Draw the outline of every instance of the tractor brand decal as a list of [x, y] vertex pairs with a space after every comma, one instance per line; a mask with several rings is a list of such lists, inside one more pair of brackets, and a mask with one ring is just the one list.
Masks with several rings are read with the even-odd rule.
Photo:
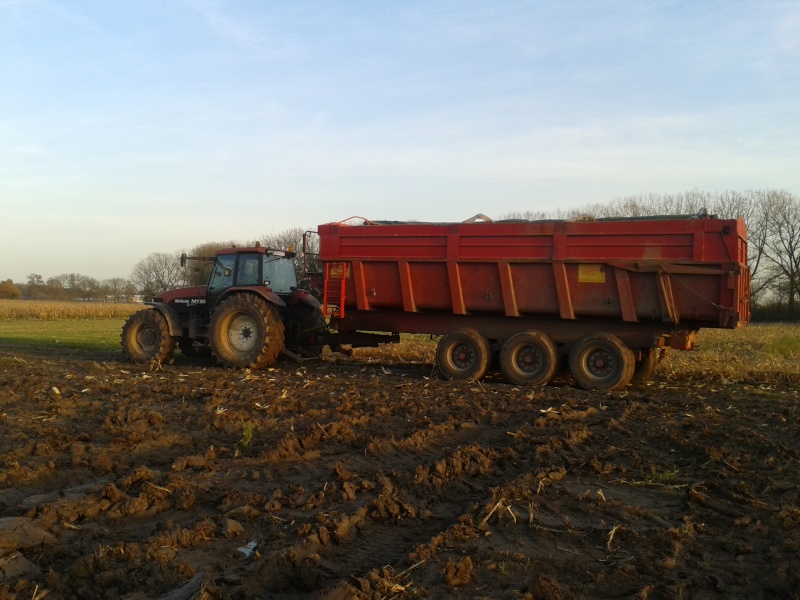
[[176, 299], [174, 302], [177, 304], [198, 305], [202, 304], [206, 304], [206, 299], [202, 298], [192, 298], [190, 299]]
[[605, 278], [604, 265], [598, 264], [580, 264], [578, 267], [578, 281], [581, 283], [605, 283], [606, 279]]

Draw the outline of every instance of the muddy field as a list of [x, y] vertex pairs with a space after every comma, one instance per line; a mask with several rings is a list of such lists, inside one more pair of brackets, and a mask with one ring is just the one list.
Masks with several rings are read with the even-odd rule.
[[800, 411], [796, 387], [682, 378], [663, 364], [645, 387], [609, 394], [578, 391], [566, 379], [544, 389], [520, 389], [495, 378], [477, 385], [437, 380], [430, 366], [355, 361], [282, 362], [267, 372], [229, 371], [178, 356], [173, 364], [152, 370], [122, 362], [121, 354], [40, 356], [0, 350], [0, 599], [82, 598], [95, 599], [384, 598], [800, 598]]

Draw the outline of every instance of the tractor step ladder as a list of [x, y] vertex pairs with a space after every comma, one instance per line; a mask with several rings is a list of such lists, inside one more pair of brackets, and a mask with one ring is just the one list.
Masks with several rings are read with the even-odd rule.
[[325, 317], [343, 318], [345, 313], [345, 298], [347, 267], [347, 263], [341, 262], [325, 262], [325, 273], [323, 299], [323, 313]]

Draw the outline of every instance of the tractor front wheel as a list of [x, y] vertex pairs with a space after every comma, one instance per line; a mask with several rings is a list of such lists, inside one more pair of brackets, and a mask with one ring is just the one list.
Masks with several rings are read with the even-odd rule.
[[128, 318], [123, 327], [121, 334], [123, 353], [132, 361], [138, 363], [148, 363], [153, 361], [164, 362], [172, 357], [175, 347], [175, 340], [170, 336], [168, 326], [165, 318], [157, 309], [151, 308], [136, 312]]
[[284, 341], [284, 326], [276, 309], [259, 296], [247, 294], [233, 296], [223, 301], [213, 313], [210, 324], [210, 338], [212, 352], [219, 363], [226, 367], [259, 369], [268, 367], [275, 363], [283, 347]]

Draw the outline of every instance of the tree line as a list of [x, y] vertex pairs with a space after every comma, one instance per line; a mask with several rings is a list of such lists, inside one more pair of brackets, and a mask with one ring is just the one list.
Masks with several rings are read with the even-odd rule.
[[33, 273], [29, 275], [25, 284], [16, 284], [10, 279], [0, 283], [0, 298], [9, 299], [114, 302], [119, 303], [132, 301], [138, 292], [134, 284], [126, 278], [115, 278], [99, 281], [91, 277], [77, 273], [63, 274], [45, 279], [39, 274]]
[[[703, 212], [723, 218], [744, 217], [748, 230], [748, 259], [751, 271], [751, 298], [755, 316], [772, 319], [797, 320], [800, 309], [800, 198], [785, 190], [758, 190], [711, 192], [694, 190], [675, 194], [643, 194], [621, 197], [606, 203], [588, 204], [579, 208], [567, 210], [514, 212], [503, 215], [500, 219], [524, 219], [531, 220], [554, 219], [641, 217], [661, 215], [694, 215]], [[172, 253], [152, 253], [137, 263], [128, 278], [115, 278], [100, 282], [79, 274], [62, 275], [44, 280], [40, 275], [30, 274], [26, 284], [16, 285], [10, 280], [0, 283], [0, 297], [20, 297], [38, 299], [129, 301], [137, 294], [149, 298], [163, 291], [186, 285], [202, 285], [208, 278], [210, 263], [189, 261], [185, 267], [181, 267], [179, 257], [183, 251]], [[316, 259], [317, 246], [310, 247], [308, 255], [303, 252], [303, 227], [294, 227], [275, 234], [264, 235], [258, 241], [264, 246], [298, 251], [294, 261], [301, 278], [305, 261], [312, 262]], [[186, 251], [187, 256], [210, 257], [219, 249], [232, 246], [252, 246], [256, 240], [205, 242]]]

